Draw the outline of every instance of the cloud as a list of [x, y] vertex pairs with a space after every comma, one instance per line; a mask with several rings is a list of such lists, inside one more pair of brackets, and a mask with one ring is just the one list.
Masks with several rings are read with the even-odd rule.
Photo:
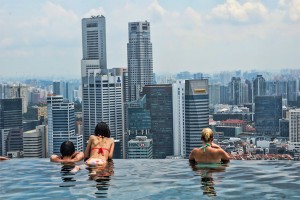
[[86, 18], [88, 18], [92, 16], [103, 15], [105, 16], [105, 10], [101, 7], [100, 7], [96, 9], [92, 9], [87, 12], [84, 16]]
[[163, 16], [166, 12], [166, 10], [159, 4], [157, 0], [154, 0], [148, 7], [147, 12], [148, 10], [148, 12], [151, 17], [150, 17], [152, 21], [157, 22], [157, 21], [161, 21]]
[[199, 27], [201, 24], [202, 18], [201, 20], [201, 15], [192, 8], [191, 7], [187, 7], [185, 11], [185, 12], [190, 19], [195, 25], [197, 27]]
[[227, 1], [223, 4], [218, 5], [214, 8], [212, 10], [209, 16], [209, 18], [227, 21], [240, 22], [240, 23], [249, 22], [255, 22], [263, 20], [267, 18], [268, 16], [268, 10], [265, 5], [261, 3], [258, 1], [252, 1], [242, 4], [236, 0], [225, 0]]
[[9, 47], [14, 44], [14, 39], [12, 38], [3, 38], [5, 39], [1, 39], [0, 42], [0, 48], [5, 48]]
[[285, 11], [286, 17], [290, 20], [294, 22], [299, 22], [300, 20], [300, 0], [279, 0], [279, 7]]

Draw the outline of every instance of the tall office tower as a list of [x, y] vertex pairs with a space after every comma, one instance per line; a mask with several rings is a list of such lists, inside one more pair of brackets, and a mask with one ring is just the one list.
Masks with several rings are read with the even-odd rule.
[[136, 138], [129, 141], [128, 144], [128, 156], [126, 156], [130, 159], [152, 159], [153, 157], [153, 143], [152, 139], [147, 139], [147, 136], [136, 136]]
[[261, 134], [268, 135], [276, 135], [279, 131], [279, 121], [282, 117], [282, 97], [280, 96], [256, 96], [255, 99], [255, 127], [257, 132]]
[[20, 128], [22, 128], [23, 127], [22, 122], [23, 124], [22, 115], [22, 99], [20, 98], [16, 98], [14, 99], [0, 99], [0, 129]]
[[53, 95], [62, 95], [62, 91], [61, 82], [59, 81], [53, 81]]
[[151, 122], [151, 128], [149, 138], [153, 139], [153, 158], [167, 158], [165, 157], [173, 155], [173, 115], [172, 92], [172, 84], [160, 84], [158, 85], [148, 85], [143, 87], [143, 95], [146, 95], [146, 109], [150, 110]]
[[7, 144], [6, 146], [7, 137], [11, 129], [0, 129], [0, 156], [6, 156], [7, 154]]
[[93, 16], [90, 18], [83, 18], [82, 21], [82, 41], [83, 51], [82, 66], [85, 65], [89, 67], [91, 69], [107, 69], [106, 43], [106, 32], [105, 17], [101, 15], [102, 16]]
[[117, 140], [120, 140], [123, 148], [124, 123], [123, 114], [123, 104], [122, 69], [120, 68], [118, 69], [112, 69], [109, 73], [105, 74], [101, 74], [102, 69], [94, 69], [88, 70], [88, 75], [82, 77], [83, 93], [83, 121], [84, 141], [84, 145], [88, 140], [90, 135], [94, 133], [94, 130], [97, 123], [102, 121], [107, 123], [109, 125], [111, 133], [111, 137]]
[[27, 112], [28, 100], [29, 93], [28, 88], [26, 85], [22, 85], [21, 84], [17, 85], [7, 85], [7, 95], [6, 97], [7, 99], [22, 98], [22, 113], [26, 113]]
[[265, 96], [266, 94], [266, 82], [262, 75], [257, 75], [257, 76], [253, 81], [253, 93], [252, 98], [253, 98], [252, 102], [254, 102], [254, 98], [257, 96]]
[[23, 151], [23, 130], [19, 128], [13, 128], [12, 130], [11, 128], [7, 136], [6, 145], [7, 152], [16, 151]]
[[177, 80], [176, 83], [172, 83], [172, 92], [173, 112], [173, 135], [174, 155], [176, 156], [180, 156], [185, 157], [186, 153], [186, 147], [185, 126], [185, 80]]
[[224, 85], [221, 85], [220, 88], [220, 103], [223, 104], [229, 104], [229, 87]]
[[75, 126], [74, 103], [64, 103], [62, 95], [57, 95], [55, 96], [48, 96], [47, 99], [48, 124], [48, 156], [55, 154], [60, 154], [60, 147], [63, 142], [68, 140], [73, 142], [76, 149], [76, 151], [83, 151], [82, 135], [75, 135]]
[[247, 85], [248, 96], [247, 94], [248, 98], [246, 102], [251, 103], [253, 103], [252, 95], [253, 97], [252, 92], [252, 82], [248, 80], [245, 80], [245, 85]]
[[249, 98], [248, 93], [249, 95], [248, 89], [248, 85], [246, 83], [242, 83], [241, 86], [242, 90], [241, 91], [242, 98], [241, 96], [241, 104], [243, 104], [251, 102], [250, 100], [249, 102]]
[[[125, 124], [127, 123], [127, 127], [125, 128], [126, 132], [126, 135], [124, 143], [126, 144], [126, 151], [127, 153], [128, 145], [128, 141], [132, 139], [135, 139], [136, 136], [142, 136], [150, 134], [151, 124], [150, 110], [146, 109], [146, 97], [145, 95], [140, 99], [138, 100], [125, 103], [125, 112], [123, 113], [126, 113], [125, 118], [127, 121]], [[128, 155], [128, 153], [125, 154]]]
[[283, 99], [287, 99], [287, 81], [276, 81], [276, 96], [282, 96]]
[[209, 85], [209, 105], [212, 106], [217, 105], [215, 104], [220, 104], [220, 85], [215, 84], [213, 85]]
[[46, 142], [47, 134], [46, 130], [47, 130], [45, 125], [39, 125], [41, 126], [37, 126], [35, 130], [33, 130], [27, 131], [23, 133], [23, 149], [24, 157], [27, 158], [25, 157], [31, 158], [29, 157], [41, 158], [45, 158], [47, 157], [46, 152], [47, 154], [47, 148], [46, 150], [47, 145]]
[[295, 147], [299, 152], [300, 148], [300, 109], [294, 109], [289, 111], [289, 140]]
[[266, 81], [266, 94], [267, 96], [271, 96], [276, 95], [276, 81]]
[[141, 99], [127, 103], [128, 122], [128, 126], [126, 131], [129, 137], [129, 139], [133, 139], [137, 136], [140, 136], [150, 134], [151, 124], [150, 110], [146, 109], [146, 96], [144, 95]]
[[128, 75], [128, 71], [127, 69], [123, 69], [123, 95], [124, 93], [123, 97], [123, 101], [125, 102], [129, 102], [129, 87], [128, 83], [129, 85]]
[[128, 24], [129, 42], [127, 45], [128, 70], [129, 92], [129, 98], [131, 102], [140, 98], [140, 94], [144, 85], [151, 85], [153, 80], [153, 67], [152, 48], [152, 44], [150, 40], [150, 23], [146, 21], [144, 22], [132, 22]]
[[241, 78], [239, 77], [232, 77], [232, 79], [230, 83], [229, 84], [229, 101], [231, 105], [240, 105], [242, 102], [242, 89]]
[[84, 147], [88, 140], [89, 136], [94, 133], [94, 129], [98, 122], [104, 121], [109, 125], [111, 132], [111, 137], [117, 140], [120, 140], [121, 146], [122, 156], [126, 156], [122, 153], [125, 147], [123, 143], [124, 139], [123, 98], [123, 69], [117, 68], [109, 70], [107, 69], [106, 50], [106, 43], [105, 20], [105, 16], [96, 16], [94, 17], [82, 19], [82, 34], [83, 56], [81, 63], [82, 89], [83, 120], [84, 142]]
[[297, 100], [298, 95], [299, 91], [299, 87], [298, 80], [296, 79], [292, 80], [288, 80], [287, 85], [287, 99], [288, 103], [296, 102]]
[[288, 138], [289, 136], [289, 120], [287, 119], [280, 119], [279, 122], [279, 133], [280, 137], [284, 137]]
[[4, 92], [3, 94], [4, 86], [3, 84], [0, 84], [0, 99], [3, 99], [4, 97]]
[[199, 148], [202, 143], [200, 139], [200, 135], [203, 128], [207, 128], [209, 125], [209, 103], [208, 86], [208, 82], [207, 78], [202, 80], [186, 80], [185, 83], [185, 125], [186, 147], [186, 156], [187, 158], [193, 148]]

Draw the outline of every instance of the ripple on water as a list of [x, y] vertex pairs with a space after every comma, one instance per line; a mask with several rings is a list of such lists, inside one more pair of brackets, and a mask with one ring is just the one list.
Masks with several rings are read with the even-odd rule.
[[0, 163], [0, 173], [1, 187], [0, 194], [3, 199], [71, 199], [87, 199], [98, 198], [121, 199], [186, 199], [209, 198], [216, 195], [216, 199], [245, 199], [245, 197], [269, 199], [296, 199], [300, 196], [299, 192], [300, 181], [299, 162], [283, 161], [233, 161], [222, 171], [215, 171], [199, 169], [195, 170], [190, 167], [187, 160], [115, 160], [112, 167], [109, 172], [110, 176], [105, 176], [100, 173], [97, 177], [91, 178], [88, 170], [84, 168], [75, 174], [68, 173], [68, 170], [64, 170], [60, 164], [50, 163], [48, 159], [14, 159]]

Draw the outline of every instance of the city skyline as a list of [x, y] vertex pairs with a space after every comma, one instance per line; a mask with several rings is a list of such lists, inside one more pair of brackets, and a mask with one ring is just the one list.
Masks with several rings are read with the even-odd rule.
[[127, 60], [126, 45], [128, 41], [128, 22], [148, 20], [151, 24], [151, 38], [153, 46], [153, 72], [158, 73], [187, 71], [209, 73], [239, 69], [244, 70], [261, 70], [272, 71], [286, 68], [299, 69], [300, 58], [296, 56], [300, 49], [300, 0], [284, 0], [272, 1], [262, 0], [250, 1], [224, 0], [199, 2], [193, 1], [181, 1], [171, 2], [159, 0], [145, 1], [74, 1], [72, 5], [60, 0], [22, 2], [4, 0], [0, 12], [0, 24], [3, 28], [0, 34], [0, 56], [1, 76], [63, 76], [75, 78], [80, 78], [80, 61], [82, 57], [81, 41], [81, 18], [104, 14], [107, 21], [107, 64], [108, 68], [122, 67], [127, 68]]

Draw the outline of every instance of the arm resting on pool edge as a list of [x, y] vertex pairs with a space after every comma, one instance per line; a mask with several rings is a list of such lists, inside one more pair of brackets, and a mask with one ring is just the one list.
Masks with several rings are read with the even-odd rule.
[[221, 163], [227, 164], [226, 163], [230, 162], [230, 156], [227, 154], [229, 153], [227, 153], [222, 149], [220, 149], [221, 153]]
[[90, 158], [90, 154], [92, 139], [92, 134], [89, 138], [88, 142], [84, 155], [84, 161], [88, 160]]
[[114, 149], [114, 145], [115, 147], [114, 140], [111, 145], [109, 154], [108, 158], [110, 161], [113, 157]]

